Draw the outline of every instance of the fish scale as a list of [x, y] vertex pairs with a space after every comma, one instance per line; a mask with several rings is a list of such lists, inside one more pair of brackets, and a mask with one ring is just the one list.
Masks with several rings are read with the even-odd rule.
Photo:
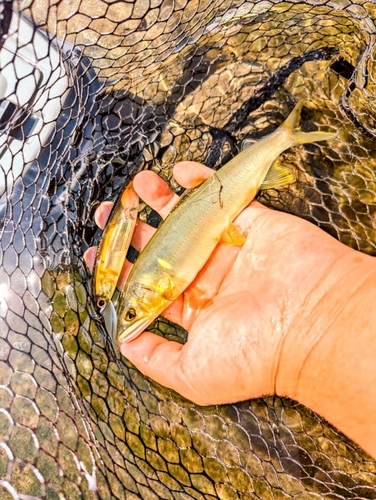
[[[305, 146], [280, 158], [296, 173], [297, 183], [282, 189], [262, 192], [259, 198], [270, 206], [305, 217], [353, 248], [375, 255], [375, 145], [373, 140], [375, 60], [373, 35], [376, 13], [371, 1], [258, 1], [228, 0], [181, 2], [129, 2], [117, 3], [63, 0], [52, 7], [52, 2], [32, 2], [28, 9], [37, 25], [45, 26], [51, 34], [81, 47], [104, 84], [99, 90], [89, 69], [70, 74], [69, 85], [79, 84], [83, 95], [66, 103], [54, 140], [44, 151], [33, 169], [24, 172], [6, 197], [0, 196], [0, 498], [80, 499], [255, 499], [376, 498], [376, 463], [323, 419], [295, 402], [275, 397], [203, 409], [145, 378], [127, 361], [119, 362], [110, 347], [102, 317], [96, 312], [89, 273], [83, 264], [83, 252], [100, 237], [91, 216], [99, 200], [114, 199], [138, 169], [151, 168], [170, 181], [172, 163], [181, 160], [198, 160], [211, 156], [217, 163], [235, 152], [233, 147], [227, 148], [223, 136], [240, 149], [242, 141], [254, 142], [274, 130], [300, 99], [312, 103], [302, 116], [302, 129], [340, 129], [338, 141]], [[186, 334], [163, 319], [156, 319], [154, 331], [169, 338], [184, 341]], [[9, 22], [9, 2], [0, 3], [1, 34]], [[252, 111], [233, 126], [232, 119], [240, 108]], [[71, 69], [82, 56], [73, 52], [64, 63]], [[222, 154], [209, 155], [219, 147]]]

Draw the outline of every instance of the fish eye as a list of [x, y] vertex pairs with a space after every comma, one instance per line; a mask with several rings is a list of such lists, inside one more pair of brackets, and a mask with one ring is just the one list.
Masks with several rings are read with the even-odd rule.
[[105, 308], [106, 305], [106, 301], [103, 299], [99, 299], [97, 303], [97, 307], [101, 310]]
[[125, 319], [128, 321], [132, 321], [136, 316], [136, 310], [133, 308], [129, 308], [131, 309], [128, 309], [125, 315]]

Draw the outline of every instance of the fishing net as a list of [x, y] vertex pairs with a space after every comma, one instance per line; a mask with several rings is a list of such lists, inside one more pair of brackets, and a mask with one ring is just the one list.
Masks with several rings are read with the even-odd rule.
[[[294, 172], [298, 181], [287, 187], [262, 192], [258, 198], [269, 206], [306, 218], [349, 246], [370, 254], [376, 254], [375, 219], [375, 30], [376, 4], [360, 0], [279, 1], [210, 0], [37, 0], [24, 2], [1, 0], [0, 13], [0, 499], [200, 499], [376, 498], [376, 463], [322, 419], [297, 403], [281, 398], [260, 399], [227, 406], [201, 408], [143, 377], [134, 367], [114, 355], [103, 320], [93, 304], [90, 274], [83, 263], [83, 251], [98, 242], [99, 234], [92, 217], [100, 201], [114, 199], [139, 169], [153, 169], [178, 189], [170, 170], [178, 160], [197, 160], [217, 169], [245, 146], [275, 129], [298, 101], [305, 100], [302, 129], [337, 129], [336, 139], [286, 151], [281, 158]], [[159, 319], [154, 330], [171, 338], [185, 338], [175, 327]], [[156, 215], [145, 207], [144, 218], [156, 224]]]

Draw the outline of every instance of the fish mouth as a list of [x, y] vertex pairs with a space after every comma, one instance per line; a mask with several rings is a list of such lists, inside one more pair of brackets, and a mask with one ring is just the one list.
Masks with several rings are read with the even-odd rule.
[[135, 322], [118, 333], [117, 338], [118, 343], [127, 343], [133, 340], [137, 337], [149, 326], [151, 322], [151, 318], [143, 318]]
[[113, 301], [109, 301], [102, 309], [100, 312], [104, 320], [107, 332], [108, 332], [111, 338], [111, 339], [115, 339], [117, 330], [117, 316], [115, 308], [112, 302]]

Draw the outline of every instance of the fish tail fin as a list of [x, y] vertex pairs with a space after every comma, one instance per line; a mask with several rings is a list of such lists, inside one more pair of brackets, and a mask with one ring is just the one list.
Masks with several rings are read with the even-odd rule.
[[301, 144], [314, 142], [328, 140], [336, 137], [337, 133], [335, 132], [324, 132], [320, 131], [306, 132], [302, 132], [300, 129], [300, 119], [301, 111], [304, 105], [304, 101], [302, 100], [298, 102], [298, 103], [282, 125], [280, 126], [292, 135], [297, 144]]

